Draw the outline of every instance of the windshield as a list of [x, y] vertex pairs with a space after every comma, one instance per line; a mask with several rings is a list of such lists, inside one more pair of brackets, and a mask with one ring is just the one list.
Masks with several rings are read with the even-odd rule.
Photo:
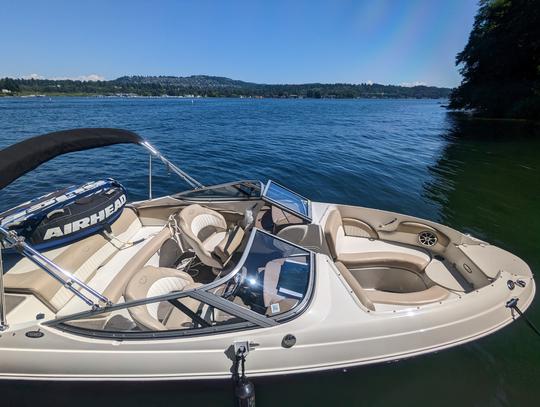
[[293, 309], [298, 306], [307, 295], [311, 277], [311, 253], [307, 250], [296, 246], [260, 230], [255, 230], [255, 235], [246, 258], [239, 272], [230, 280], [216, 290], [216, 294], [258, 313], [268, 316], [275, 316]]
[[181, 199], [214, 200], [230, 200], [259, 198], [261, 197], [262, 183], [259, 181], [237, 181], [235, 182], [216, 185], [194, 190], [182, 191], [174, 196]]
[[302, 196], [270, 180], [266, 186], [263, 195], [263, 199], [306, 220], [311, 221], [310, 201]]

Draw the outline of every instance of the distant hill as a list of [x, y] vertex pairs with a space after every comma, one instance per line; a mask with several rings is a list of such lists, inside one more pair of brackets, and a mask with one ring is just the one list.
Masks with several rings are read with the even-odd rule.
[[125, 76], [118, 78], [113, 81], [118, 84], [129, 85], [159, 85], [165, 87], [198, 87], [202, 89], [211, 88], [245, 88], [257, 86], [257, 84], [232, 79], [224, 77], [201, 75], [195, 75], [187, 77], [167, 76]]
[[241, 81], [223, 77], [200, 75], [186, 77], [166, 76], [124, 76], [113, 80], [92, 82], [86, 81], [35, 79], [16, 79], [8, 78], [0, 79], [0, 95], [75, 95], [88, 96], [97, 95], [112, 96], [116, 95], [141, 96], [191, 96], [214, 97], [259, 97], [284, 98], [447, 98], [452, 89], [427, 86], [404, 87], [392, 85], [370, 84], [348, 84], [344, 83], [328, 84], [317, 83], [301, 84], [260, 84]]

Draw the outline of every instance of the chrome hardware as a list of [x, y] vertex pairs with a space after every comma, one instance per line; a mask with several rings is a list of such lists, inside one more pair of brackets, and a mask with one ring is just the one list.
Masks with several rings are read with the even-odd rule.
[[197, 189], [204, 188], [204, 185], [183, 171], [171, 162], [166, 158], [155, 148], [148, 142], [144, 140], [140, 145], [147, 149], [153, 155], [157, 158], [165, 165], [167, 169], [175, 173], [185, 181], [193, 187], [193, 189]]
[[520, 279], [517, 279], [515, 282], [515, 284], [522, 288], [525, 288], [526, 286], [526, 282]]
[[521, 288], [525, 288], [526, 286], [526, 282], [520, 279], [518, 279], [514, 281], [510, 280], [507, 281], [507, 285], [510, 290], [512, 290], [517, 286]]
[[[93, 309], [99, 309], [100, 305], [91, 300], [83, 291], [93, 296], [100, 301], [107, 305], [113, 305], [108, 299], [97, 291], [86, 284], [74, 275], [58, 266], [58, 265], [38, 252], [31, 246], [25, 242], [24, 238], [18, 236], [16, 232], [7, 230], [0, 226], [0, 235], [5, 241], [11, 245], [20, 253], [47, 273]], [[79, 287], [81, 291], [75, 287], [75, 285]]]
[[383, 224], [379, 225], [379, 228], [383, 228], [388, 226], [394, 223], [398, 220], [397, 218], [393, 218], [393, 219]]
[[152, 155], [150, 152], [149, 157], [148, 176], [148, 188], [149, 198], [151, 201], [153, 193], [152, 192]]
[[3, 271], [2, 249], [2, 245], [0, 245], [0, 332], [5, 330], [9, 327], [6, 320], [5, 299], [4, 288], [3, 277], [4, 269]]
[[235, 355], [241, 354], [245, 356], [249, 355], [250, 347], [250, 343], [247, 341], [235, 341], [233, 343]]

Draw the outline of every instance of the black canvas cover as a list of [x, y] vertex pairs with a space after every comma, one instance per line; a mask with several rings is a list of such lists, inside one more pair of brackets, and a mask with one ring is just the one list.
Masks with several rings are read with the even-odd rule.
[[129, 143], [140, 144], [145, 140], [135, 133], [127, 130], [108, 128], [82, 128], [70, 130], [58, 131], [27, 139], [4, 149], [0, 151], [0, 189], [5, 187], [21, 176], [42, 164], [60, 155], [68, 153], [116, 144]]

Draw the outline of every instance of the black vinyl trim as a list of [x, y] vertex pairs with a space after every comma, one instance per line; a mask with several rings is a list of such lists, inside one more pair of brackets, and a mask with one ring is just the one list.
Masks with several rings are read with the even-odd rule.
[[158, 339], [167, 339], [191, 336], [212, 335], [233, 331], [255, 329], [260, 327], [249, 322], [240, 322], [226, 325], [220, 325], [203, 328], [187, 328], [183, 330], [154, 331], [148, 332], [122, 332], [114, 331], [92, 330], [85, 328], [76, 327], [65, 323], [61, 323], [54, 326], [54, 328], [69, 333], [89, 338], [125, 340]]

